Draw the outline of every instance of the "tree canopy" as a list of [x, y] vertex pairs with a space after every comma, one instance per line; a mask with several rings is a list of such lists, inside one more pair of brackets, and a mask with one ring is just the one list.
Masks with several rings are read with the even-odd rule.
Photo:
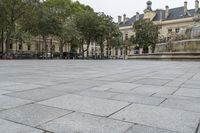
[[[80, 48], [83, 56], [87, 53], [86, 56], [90, 55], [88, 49], [91, 43], [94, 42], [101, 47], [101, 52], [103, 57], [104, 46], [113, 47], [115, 43], [120, 46], [119, 40], [121, 35], [117, 25], [110, 16], [103, 13], [97, 13], [89, 6], [82, 4], [78, 1], [74, 2], [71, 0], [47, 0], [43, 1], [39, 0], [0, 0], [0, 28], [1, 38], [0, 36], [2, 47], [4, 43], [6, 46], [6, 53], [9, 45], [14, 43], [17, 41], [27, 40], [27, 36], [28, 37], [32, 36], [34, 38], [41, 37], [44, 43], [43, 52], [45, 51], [46, 41], [48, 38], [52, 38], [58, 40], [60, 44], [60, 56], [62, 59], [63, 49], [64, 45], [70, 45], [74, 48]], [[83, 47], [83, 45], [87, 45], [87, 48]]]
[[139, 45], [139, 47], [144, 49], [144, 51], [148, 51], [148, 47], [152, 47], [151, 48], [154, 52], [155, 46], [156, 42], [157, 44], [158, 38], [159, 33], [158, 26], [154, 25], [155, 24], [151, 21], [147, 19], [146, 20], [144, 19], [145, 20], [140, 20], [134, 23], [133, 27], [135, 34], [134, 38], [132, 38], [133, 42], [134, 43]]

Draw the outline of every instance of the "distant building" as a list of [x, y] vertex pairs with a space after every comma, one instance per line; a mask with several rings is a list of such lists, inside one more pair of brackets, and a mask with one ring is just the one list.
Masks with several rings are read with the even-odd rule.
[[[159, 9], [153, 10], [152, 7], [152, 2], [150, 1], [147, 2], [147, 6], [143, 14], [139, 14], [138, 11], [134, 16], [129, 19], [128, 20], [125, 14], [123, 16], [123, 21], [121, 16], [118, 17], [118, 22], [120, 30], [123, 34], [123, 40], [129, 40], [132, 35], [134, 35], [133, 26], [136, 21], [143, 19], [148, 19], [154, 22], [154, 24], [158, 25], [159, 27], [160, 35], [164, 37], [168, 38], [171, 33], [178, 33], [182, 30], [192, 28], [195, 22], [195, 18], [200, 16], [199, 1], [197, 0], [195, 0], [195, 8], [193, 9], [188, 9], [187, 2], [185, 1], [183, 5], [183, 6], [175, 8], [170, 9], [169, 6], [165, 6], [165, 9]], [[129, 49], [128, 53], [130, 54], [134, 54], [134, 50], [135, 46], [131, 46], [133, 47], [129, 47]]]

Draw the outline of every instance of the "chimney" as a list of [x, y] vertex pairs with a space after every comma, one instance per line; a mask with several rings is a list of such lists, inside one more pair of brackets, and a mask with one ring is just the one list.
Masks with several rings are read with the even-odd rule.
[[199, 0], [195, 0], [195, 13], [198, 13], [199, 7]]
[[140, 16], [139, 12], [136, 12], [136, 20], [137, 22], [140, 18]]
[[168, 18], [169, 14], [169, 8], [168, 4], [165, 8], [165, 19]]
[[118, 16], [118, 24], [120, 24], [122, 20], [122, 17], [120, 16]]
[[187, 15], [188, 10], [187, 9], [187, 1], [185, 1], [184, 4], [184, 16]]
[[162, 9], [161, 11], [160, 9], [160, 21], [164, 20], [163, 19]]
[[124, 14], [123, 17], [123, 23], [127, 22], [126, 21], [126, 14]]

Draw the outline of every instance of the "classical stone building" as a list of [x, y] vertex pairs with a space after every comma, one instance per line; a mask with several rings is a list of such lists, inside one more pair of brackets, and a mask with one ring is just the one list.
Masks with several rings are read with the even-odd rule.
[[[148, 19], [154, 22], [154, 24], [158, 25], [159, 26], [160, 36], [162, 36], [168, 38], [170, 34], [174, 33], [177, 34], [181, 32], [191, 28], [194, 26], [195, 21], [194, 21], [197, 16], [198, 18], [200, 14], [198, 13], [200, 12], [199, 5], [199, 1], [197, 0], [194, 1], [195, 4], [194, 9], [188, 9], [188, 8], [186, 0], [183, 4], [183, 6], [170, 9], [170, 7], [169, 6], [165, 6], [165, 9], [159, 9], [153, 10], [152, 7], [152, 2], [150, 1], [147, 2], [147, 6], [143, 13], [141, 14], [137, 12], [134, 16], [129, 19], [129, 17], [128, 19], [124, 13], [123, 17], [123, 21], [121, 16], [118, 16], [118, 20], [119, 26], [120, 29], [123, 34], [123, 37], [124, 41], [129, 40], [132, 35], [134, 35], [133, 26], [135, 22], [141, 19]], [[134, 47], [136, 46], [131, 46], [133, 47], [129, 47], [128, 55], [129, 54], [134, 54]]]
[[[195, 19], [200, 17], [200, 13], [199, 2], [198, 0], [194, 0], [195, 5], [193, 9], [188, 9], [187, 4], [187, 2], [184, 2], [182, 6], [170, 9], [172, 8], [166, 5], [164, 9], [155, 9], [157, 10], [152, 9], [152, 2], [148, 1], [146, 6], [147, 6], [141, 14], [137, 12], [133, 17], [129, 18], [124, 14], [123, 16], [118, 16], [118, 22], [119, 28], [123, 35], [123, 45], [120, 47], [106, 48], [106, 46], [104, 50], [104, 54], [106, 57], [113, 58], [122, 58], [120, 59], [126, 58], [127, 55], [131, 55], [136, 53], [135, 48], [138, 45], [133, 45], [130, 41], [131, 36], [134, 35], [133, 26], [136, 21], [143, 19], [148, 19], [154, 22], [154, 24], [158, 25], [159, 26], [160, 36], [162, 36], [168, 38], [170, 34], [175, 33], [173, 34], [177, 34], [183, 31], [186, 31], [186, 29], [190, 29], [194, 26], [196, 22]], [[4, 51], [6, 48], [8, 52], [17, 53], [28, 53], [37, 54], [46, 52], [47, 53], [53, 52], [54, 53], [59, 53], [59, 42], [54, 39], [47, 39], [47, 45], [45, 46], [43, 40], [42, 42], [42, 38], [36, 38], [28, 42], [24, 42], [21, 44], [18, 42], [6, 47], [4, 45]], [[100, 47], [94, 43], [91, 43], [91, 44], [89, 48], [89, 56], [91, 57], [95, 57], [95, 58], [100, 56]], [[63, 47], [63, 52], [69, 52], [71, 47], [67, 45]], [[2, 46], [0, 44], [0, 50], [2, 50]], [[79, 50], [78, 48], [77, 52], [80, 53]]]
[[[50, 54], [59, 56], [60, 48], [60, 42], [53, 38], [50, 38], [46, 39], [46, 46], [45, 43], [41, 37], [35, 37], [37, 38], [32, 37], [31, 39], [23, 41], [15, 41], [14, 39], [14, 43], [11, 44], [6, 46], [6, 44], [3, 45], [5, 46], [0, 45], [0, 52], [16, 54], [20, 55], [21, 54], [28, 54], [34, 56], [45, 56], [45, 54], [51, 55]], [[69, 45], [65, 45], [63, 48], [63, 52], [67, 52], [70, 51], [70, 47]]]

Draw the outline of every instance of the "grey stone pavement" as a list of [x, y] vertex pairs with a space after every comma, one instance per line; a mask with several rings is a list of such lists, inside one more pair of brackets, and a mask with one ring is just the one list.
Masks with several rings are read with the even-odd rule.
[[120, 60], [106, 61], [82, 61], [76, 60], [72, 61], [60, 60], [47, 61], [31, 60], [25, 60], [23, 61], [0, 61], [0, 133], [200, 133], [199, 125], [200, 121], [200, 62], [168, 61], [124, 61]]

